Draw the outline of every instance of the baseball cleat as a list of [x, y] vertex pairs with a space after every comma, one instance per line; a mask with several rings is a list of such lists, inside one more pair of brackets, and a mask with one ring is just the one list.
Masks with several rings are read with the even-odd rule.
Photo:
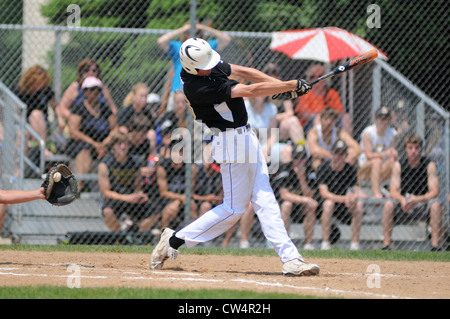
[[151, 270], [158, 270], [162, 269], [165, 261], [169, 258], [176, 259], [178, 255], [178, 250], [174, 249], [175, 248], [170, 247], [169, 240], [175, 231], [169, 228], [165, 228], [161, 235], [161, 237], [158, 243], [154, 249], [151, 256], [150, 265]]
[[288, 276], [311, 276], [318, 275], [320, 270], [319, 266], [315, 264], [309, 264], [300, 259], [295, 259], [290, 261], [283, 264], [283, 275]]

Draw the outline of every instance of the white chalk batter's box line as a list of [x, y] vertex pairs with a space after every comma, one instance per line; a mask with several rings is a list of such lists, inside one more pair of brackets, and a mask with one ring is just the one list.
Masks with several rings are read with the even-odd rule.
[[[118, 278], [125, 280], [158, 280], [169, 281], [178, 280], [190, 282], [220, 283], [235, 282], [259, 286], [264, 286], [300, 290], [323, 293], [331, 293], [339, 295], [349, 295], [364, 296], [376, 298], [392, 298], [396, 299], [401, 298], [412, 299], [409, 297], [402, 297], [394, 295], [381, 294], [362, 291], [352, 291], [337, 289], [332, 289], [328, 287], [317, 288], [319, 287], [298, 286], [291, 284], [286, 284], [275, 281], [274, 282], [250, 280], [244, 278], [224, 279], [217, 279], [199, 278], [206, 274], [184, 272], [148, 271], [150, 275], [156, 275], [156, 277], [142, 276], [142, 272], [130, 271], [126, 271], [118, 269], [102, 268], [86, 268], [83, 272], [108, 271], [119, 272], [123, 274], [138, 274], [141, 276], [123, 276]], [[30, 273], [23, 273], [24, 268], [14, 267], [0, 267], [0, 276], [19, 276], [23, 277], [28, 276], [36, 277], [59, 278], [66, 278], [71, 274], [63, 275], [53, 275], [42, 273], [38, 274]], [[353, 276], [362, 277], [374, 274], [352, 273], [328, 273], [338, 276]], [[113, 278], [110, 276], [103, 276], [81, 275], [80, 273], [79, 279], [108, 279]], [[410, 277], [410, 275], [403, 275], [385, 274], [382, 276]], [[52, 266], [66, 266], [72, 264], [52, 264]], [[31, 270], [42, 270], [41, 268], [34, 267], [26, 269]], [[23, 270], [20, 273], [10, 272], [15, 270]]]

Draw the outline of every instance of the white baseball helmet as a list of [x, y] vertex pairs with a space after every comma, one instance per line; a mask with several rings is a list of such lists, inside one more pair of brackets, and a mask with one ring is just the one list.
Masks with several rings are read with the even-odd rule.
[[213, 68], [218, 64], [220, 60], [220, 55], [216, 51], [212, 49], [208, 42], [200, 38], [190, 38], [183, 43], [180, 49], [179, 54], [181, 63], [184, 70], [189, 73], [195, 75], [198, 73], [197, 70], [209, 70]]

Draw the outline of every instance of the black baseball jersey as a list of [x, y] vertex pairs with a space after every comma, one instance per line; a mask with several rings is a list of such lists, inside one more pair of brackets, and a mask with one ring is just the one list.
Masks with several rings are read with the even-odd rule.
[[213, 68], [209, 76], [200, 76], [190, 74], [183, 70], [180, 74], [184, 91], [196, 120], [202, 121], [211, 129], [216, 128], [224, 132], [228, 128], [235, 128], [247, 125], [248, 117], [243, 98], [231, 98], [231, 90], [233, 86], [238, 84], [239, 82], [229, 79], [231, 72], [231, 66], [224, 61], [220, 61], [217, 66]]
[[330, 165], [330, 160], [325, 160], [319, 167], [317, 176], [319, 185], [323, 184], [328, 186], [328, 190], [332, 193], [338, 195], [345, 195], [347, 191], [350, 187], [357, 186], [357, 170], [355, 166], [346, 163], [342, 170], [338, 171], [333, 170]]
[[419, 166], [413, 169], [408, 163], [406, 158], [401, 161], [401, 194], [404, 195], [408, 193], [416, 195], [421, 195], [425, 194], [429, 191], [428, 186], [428, 167], [430, 160], [425, 157], [421, 157]]
[[105, 163], [108, 168], [109, 172], [109, 178], [110, 182], [111, 190], [123, 194], [132, 194], [135, 190], [135, 186], [134, 184], [136, 176], [137, 175], [142, 164], [133, 157], [129, 155], [126, 160], [121, 163], [117, 161], [113, 154], [108, 154], [101, 162]]

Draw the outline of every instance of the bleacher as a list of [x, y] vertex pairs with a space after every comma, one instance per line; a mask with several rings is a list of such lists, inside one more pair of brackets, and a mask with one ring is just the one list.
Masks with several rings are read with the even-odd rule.
[[[68, 232], [109, 232], [109, 231], [103, 220], [99, 207], [100, 198], [98, 193], [94, 194], [82, 194], [80, 198], [71, 204], [63, 207], [53, 206], [44, 201], [35, 201], [19, 205], [13, 212], [14, 216], [10, 225], [10, 231], [14, 236], [15, 241], [25, 244], [57, 244], [59, 240], [64, 239]], [[39, 179], [25, 179], [24, 184], [24, 190], [30, 190], [37, 189], [43, 181]]]

